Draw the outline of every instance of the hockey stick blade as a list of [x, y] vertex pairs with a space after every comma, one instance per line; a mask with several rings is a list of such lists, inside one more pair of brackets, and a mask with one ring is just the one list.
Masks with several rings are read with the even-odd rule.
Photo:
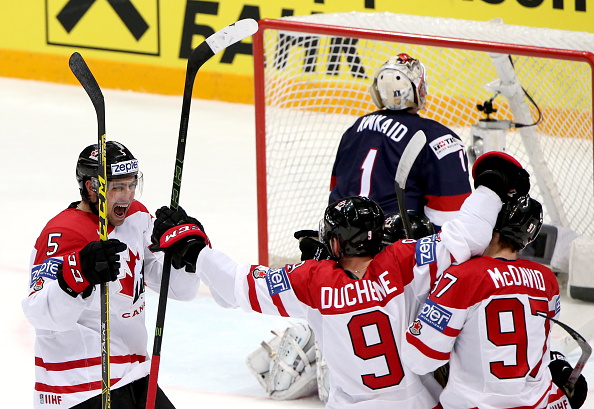
[[[186, 73], [183, 96], [178, 140], [175, 163], [170, 208], [175, 210], [179, 209], [179, 199], [183, 169], [192, 95], [195, 78], [200, 67], [209, 60], [212, 56], [233, 44], [255, 33], [258, 29], [258, 23], [252, 19], [244, 19], [228, 26], [211, 35], [197, 47], [193, 50], [188, 59]], [[164, 259], [157, 314], [153, 350], [147, 394], [146, 409], [153, 409], [155, 405], [161, 351], [171, 266], [171, 255], [167, 252]]]
[[[69, 67], [90, 98], [92, 103], [95, 108], [99, 123], [99, 125], [104, 124], [105, 112], [105, 106], [103, 94], [95, 78], [80, 53], [76, 52], [71, 55], [69, 62]], [[105, 130], [103, 125], [103, 129], [99, 129], [99, 133], [104, 134]]]
[[537, 312], [536, 315], [543, 317], [552, 321], [563, 328], [576, 341], [582, 352], [567, 382], [570, 392], [572, 393], [576, 382], [584, 367], [592, 353], [592, 349], [591, 347], [585, 338], [572, 328], [558, 320], [547, 316], [546, 314]]
[[419, 130], [413, 136], [405, 148], [399, 161], [395, 177], [395, 189], [397, 197], [399, 212], [404, 227], [405, 233], [407, 238], [412, 238], [412, 229], [406, 208], [404, 191], [408, 177], [413, 165], [419, 154], [426, 144], [426, 136], [423, 131]]

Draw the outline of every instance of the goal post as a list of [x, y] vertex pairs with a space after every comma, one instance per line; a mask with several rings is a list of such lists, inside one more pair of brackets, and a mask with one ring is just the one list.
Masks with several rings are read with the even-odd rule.
[[292, 233], [302, 229], [316, 229], [328, 202], [331, 169], [342, 133], [360, 116], [376, 110], [368, 91], [375, 70], [393, 55], [404, 52], [420, 60], [426, 67], [429, 87], [426, 108], [419, 115], [442, 122], [459, 134], [468, 148], [476, 141], [472, 131], [484, 116], [476, 107], [491, 99], [496, 110], [492, 118], [530, 125], [542, 116], [536, 125], [504, 130], [505, 150], [520, 160], [533, 176], [531, 194], [545, 206], [545, 222], [569, 228], [581, 234], [594, 235], [593, 100], [594, 34], [506, 25], [501, 22], [484, 22], [382, 13], [362, 13], [352, 12], [261, 20], [253, 42], [254, 57], [259, 248], [259, 263], [276, 266], [299, 260], [298, 244]]

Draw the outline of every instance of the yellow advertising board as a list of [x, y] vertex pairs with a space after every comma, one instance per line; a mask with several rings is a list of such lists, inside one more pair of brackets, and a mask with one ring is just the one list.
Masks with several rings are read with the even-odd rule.
[[[319, 0], [217, 0], [32, 0], [24, 2], [0, 0], [0, 75], [71, 83], [75, 81], [68, 70], [67, 59], [72, 52], [78, 51], [87, 59], [102, 86], [168, 94], [181, 94], [187, 56], [204, 38], [227, 25], [242, 18], [278, 18], [283, 16], [355, 11], [370, 12], [388, 12], [484, 21], [500, 16], [506, 23], [579, 31], [594, 31], [594, 10], [589, 9], [586, 0]], [[200, 97], [248, 102], [253, 99], [252, 74], [251, 39], [247, 39], [216, 55], [202, 70], [208, 77], [207, 86], [202, 88]], [[220, 87], [233, 86], [235, 93], [221, 92]]]

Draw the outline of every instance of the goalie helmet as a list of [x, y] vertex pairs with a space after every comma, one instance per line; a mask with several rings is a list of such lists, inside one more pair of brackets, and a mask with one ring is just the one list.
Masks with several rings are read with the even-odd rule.
[[498, 215], [494, 230], [502, 236], [507, 238], [516, 244], [521, 249], [534, 240], [539, 233], [543, 223], [543, 215], [542, 204], [526, 195], [511, 200], [505, 204]]
[[[121, 143], [114, 141], [107, 141], [105, 147], [107, 179], [110, 180], [121, 178], [125, 178], [133, 176], [140, 180], [142, 174], [139, 172], [138, 161], [128, 149]], [[80, 154], [77, 161], [76, 170], [76, 178], [82, 195], [85, 191], [84, 186], [86, 180], [92, 180], [98, 178], [98, 159], [99, 151], [98, 144], [94, 144], [86, 147]]]
[[[399, 213], [397, 213], [389, 216], [385, 219], [383, 229], [383, 236], [382, 241], [384, 246], [389, 245], [399, 240], [406, 238], [405, 228], [401, 217]], [[419, 239], [434, 234], [434, 229], [433, 225], [425, 215], [415, 210], [406, 210], [410, 221], [412, 231], [412, 235], [411, 239]]]
[[[380, 252], [384, 219], [384, 215], [379, 205], [369, 198], [360, 196], [355, 196], [339, 200], [329, 205], [326, 210], [324, 217], [320, 224], [320, 239], [328, 248], [332, 254], [336, 257], [343, 255], [372, 256]], [[330, 244], [333, 237], [338, 239], [340, 255], [332, 253]]]
[[373, 82], [369, 89], [372, 98], [374, 102], [380, 109], [385, 108], [393, 110], [402, 110], [410, 108], [424, 109], [426, 100], [427, 90], [426, 73], [424, 65], [418, 60], [409, 56], [408, 54], [402, 53], [396, 56], [391, 58], [379, 68], [374, 77]]

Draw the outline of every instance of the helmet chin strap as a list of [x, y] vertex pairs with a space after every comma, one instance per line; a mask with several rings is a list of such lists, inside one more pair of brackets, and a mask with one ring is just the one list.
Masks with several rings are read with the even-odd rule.
[[88, 205], [90, 209], [93, 214], [97, 215], [99, 214], [97, 206], [98, 202], [97, 200], [94, 202], [91, 201], [87, 190], [86, 189], [86, 185], [84, 190], [81, 189], [81, 197], [84, 202]]

